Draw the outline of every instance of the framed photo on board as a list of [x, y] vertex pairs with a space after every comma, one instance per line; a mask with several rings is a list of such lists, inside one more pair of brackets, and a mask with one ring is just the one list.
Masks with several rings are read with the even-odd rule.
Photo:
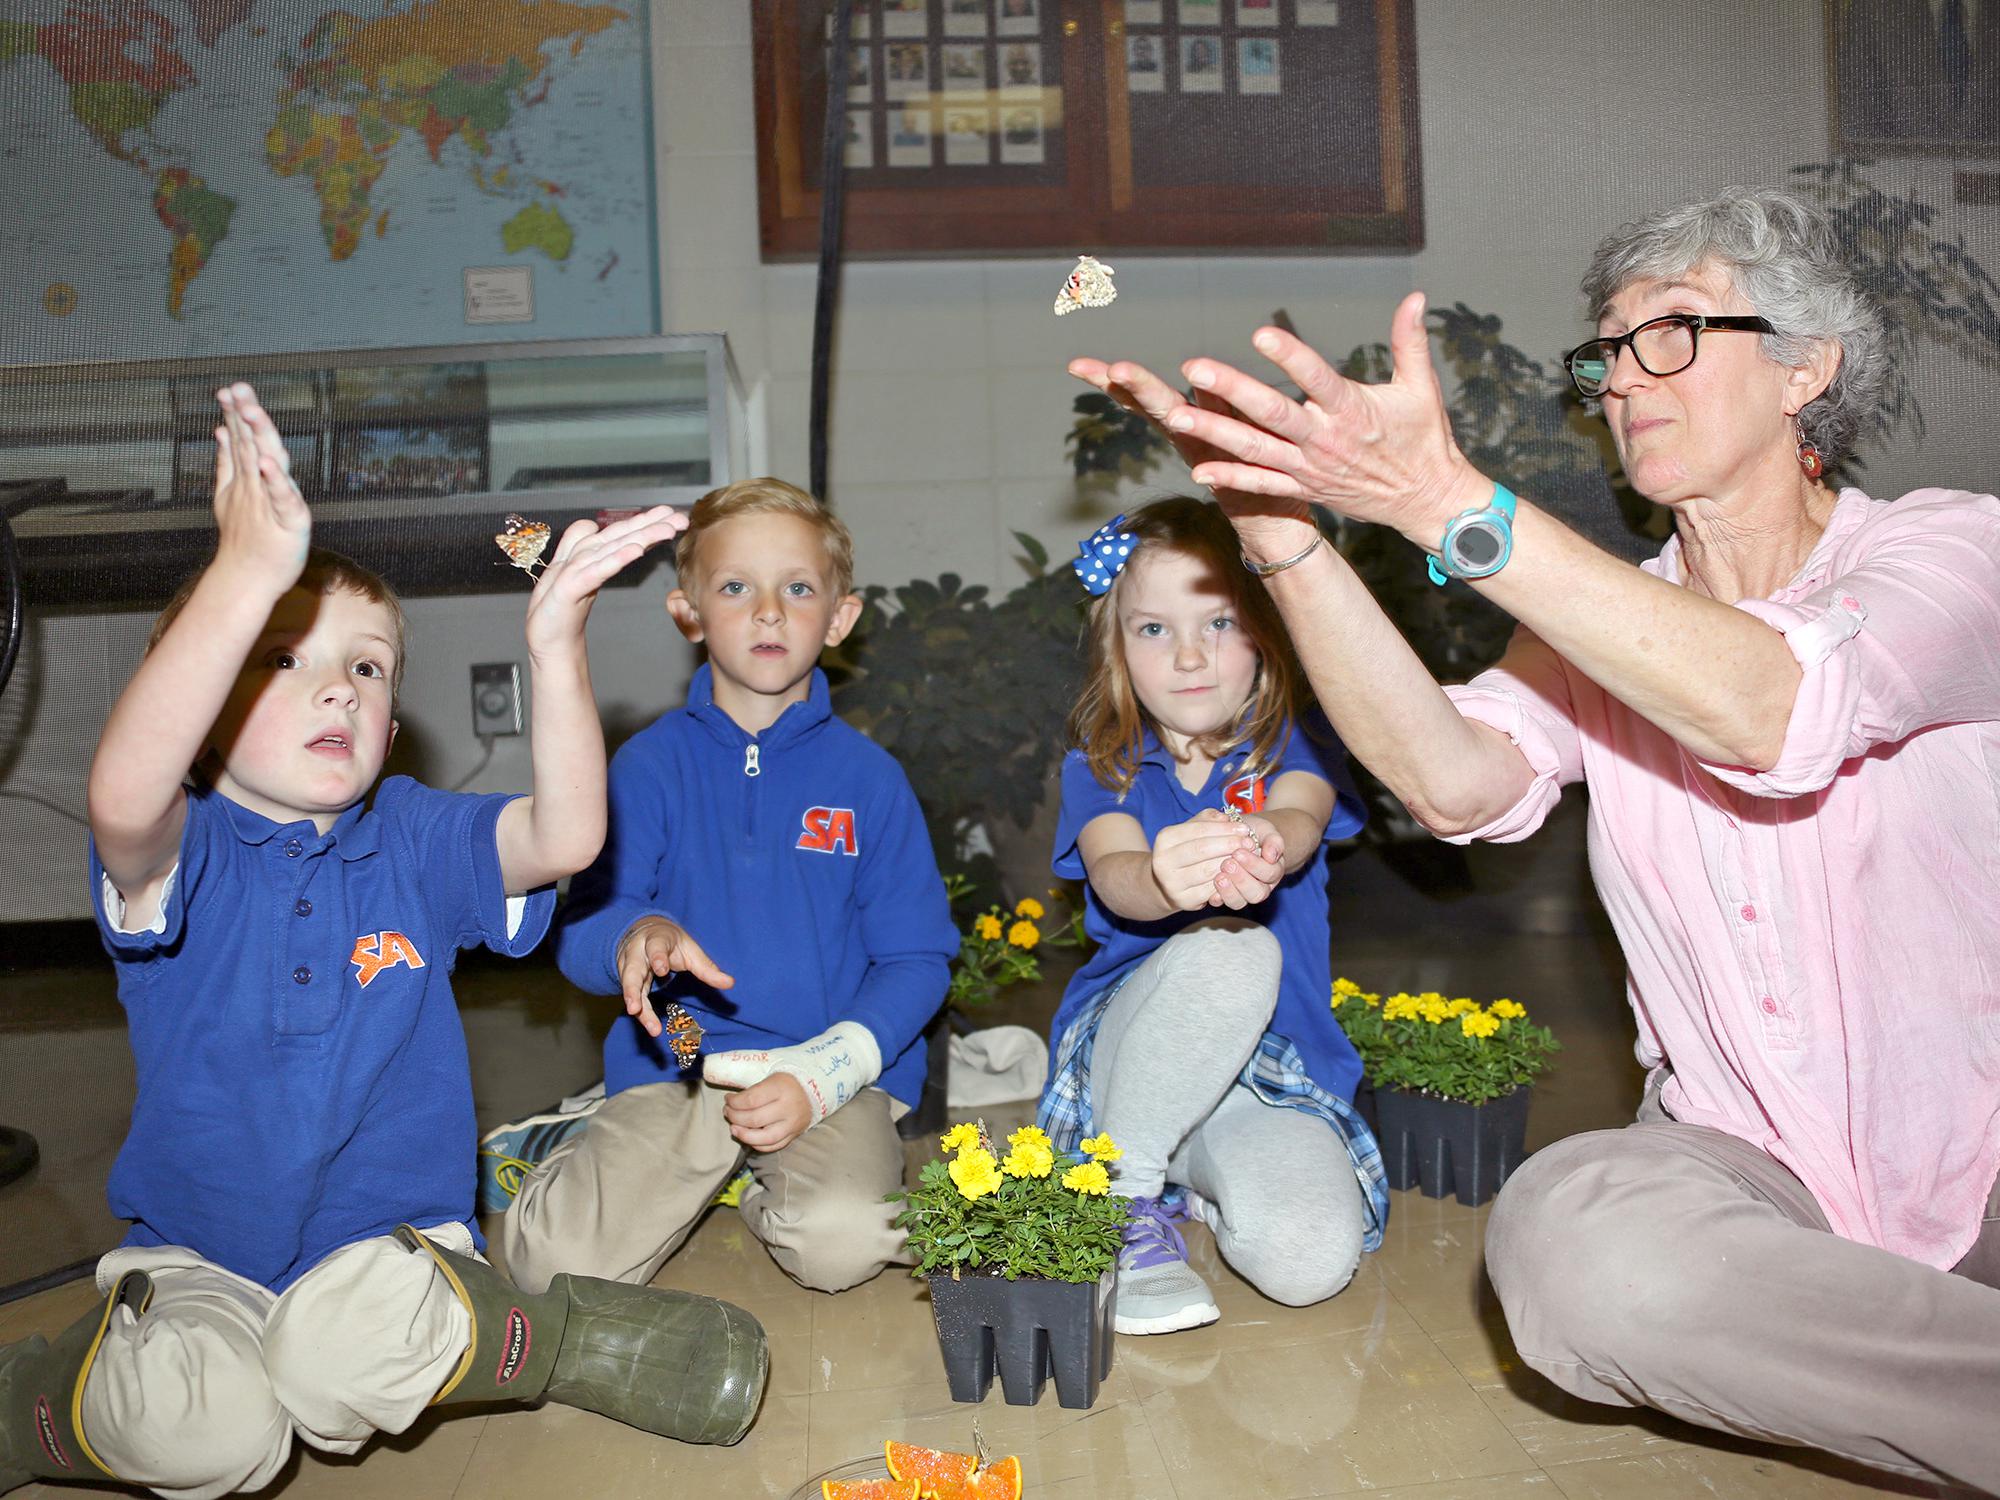
[[1832, 147], [1836, 154], [1866, 157], [1923, 154], [2000, 157], [2000, 0], [1825, 0]]
[[849, 0], [856, 22], [846, 63], [832, 61], [826, 43], [834, 0], [754, 0], [761, 237], [766, 259], [803, 259], [818, 252], [823, 127], [829, 88], [844, 84], [849, 113], [844, 247], [861, 258], [959, 253], [1184, 250], [1323, 252], [1344, 247], [1415, 248], [1423, 243], [1417, 80], [1410, 0]]

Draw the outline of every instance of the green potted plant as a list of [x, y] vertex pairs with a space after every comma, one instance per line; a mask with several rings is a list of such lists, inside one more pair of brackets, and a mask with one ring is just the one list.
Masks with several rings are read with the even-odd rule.
[[1548, 1029], [1531, 1024], [1525, 1008], [1505, 997], [1483, 1007], [1469, 998], [1447, 999], [1437, 992], [1391, 994], [1386, 1000], [1343, 977], [1334, 981], [1331, 1002], [1341, 1025], [1360, 1056], [1373, 1093], [1372, 1126], [1380, 1144], [1389, 1185], [1396, 1190], [1417, 1186], [1429, 1198], [1453, 1193], [1462, 1204], [1477, 1205], [1490, 1199], [1525, 1157], [1526, 1124], [1532, 1085], [1550, 1066], [1559, 1045]]
[[916, 1186], [889, 1198], [906, 1204], [893, 1223], [907, 1233], [914, 1274], [927, 1279], [951, 1394], [957, 1402], [981, 1402], [989, 1391], [997, 1367], [1008, 1404], [1036, 1405], [1052, 1374], [1061, 1406], [1090, 1407], [1113, 1361], [1115, 1266], [1128, 1216], [1124, 1200], [1110, 1194], [1106, 1164], [1123, 1154], [1107, 1135], [1085, 1140], [1077, 1153], [1058, 1153], [1038, 1127], [1016, 1129], [999, 1152], [981, 1123], [967, 1122], [943, 1133], [943, 1156], [925, 1163]]

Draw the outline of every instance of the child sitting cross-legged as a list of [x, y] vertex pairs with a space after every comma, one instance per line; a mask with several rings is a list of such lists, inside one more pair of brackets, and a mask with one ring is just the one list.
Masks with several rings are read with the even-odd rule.
[[147, 655], [113, 709], [92, 764], [88, 793], [97, 917], [128, 1016], [139, 1085], [131, 1130], [109, 1178], [110, 1206], [133, 1226], [96, 1270], [102, 1304], [63, 1335], [0, 1347], [0, 1492], [37, 1479], [123, 1482], [189, 1500], [267, 1486], [299, 1440], [327, 1452], [354, 1453], [377, 1431], [401, 1433], [431, 1404], [553, 1399], [686, 1441], [733, 1442], [750, 1425], [768, 1365], [762, 1330], [746, 1312], [706, 1298], [570, 1278], [526, 1296], [484, 1260], [473, 1216], [474, 1113], [465, 1041], [448, 980], [459, 949], [481, 944], [513, 956], [531, 949], [550, 921], [554, 881], [588, 863], [603, 839], [605, 761], [585, 656], [584, 622], [599, 586], [685, 523], [663, 507], [603, 528], [576, 522], [533, 588], [525, 626], [535, 688], [533, 797], [450, 795], [397, 776], [375, 785], [394, 736], [405, 639], [401, 608], [379, 578], [343, 558], [310, 550], [311, 522], [275, 428], [246, 384], [220, 391], [215, 558], [163, 613]]
[[1263, 1294], [1291, 1306], [1322, 1301], [1348, 1284], [1363, 1250], [1378, 1244], [1388, 1202], [1375, 1141], [1350, 1106], [1362, 1064], [1332, 1014], [1325, 840], [1357, 832], [1365, 816], [1329, 726], [1295, 717], [1299, 675], [1274, 606], [1240, 562], [1233, 528], [1215, 505], [1183, 497], [1159, 501], [1099, 529], [1072, 565], [1090, 594], [1087, 679], [1071, 718], [1053, 866], [1058, 875], [1086, 880], [1086, 931], [1100, 946], [1069, 985], [1051, 1027], [1055, 1062], [1039, 1121], [1061, 1151], [1100, 1131], [1122, 1147], [1111, 1190], [1131, 1200], [1115, 1295], [1119, 1333], [1163, 1334], [1215, 1321], [1220, 1313], [1176, 1226], [1184, 1206], [1212, 1226], [1221, 1255]]
[[[861, 1283], [904, 1254], [885, 1196], [901, 1186], [903, 1153], [893, 1121], [919, 1098], [926, 1067], [922, 1030], [941, 1004], [958, 941], [923, 819], [905, 775], [890, 755], [833, 716], [818, 658], [856, 623], [851, 543], [843, 525], [804, 491], [770, 478], [717, 489], [695, 505], [675, 556], [680, 585], [666, 601], [675, 624], [709, 656], [690, 684], [687, 703], [636, 734], [612, 759], [610, 828], [602, 856], [574, 882], [557, 932], [558, 963], [582, 989], [623, 998], [627, 1013], [605, 1040], [606, 1097], [555, 1118], [505, 1127], [486, 1138], [482, 1167], [487, 1195], [515, 1192], [500, 1229], [508, 1266], [530, 1288], [565, 1270], [643, 1283], [658, 1271], [746, 1160], [753, 1179], [740, 1198], [741, 1217], [785, 1272], [805, 1286], [831, 1292]], [[687, 1068], [662, 1037], [661, 1011], [698, 1023], [708, 1055]]]

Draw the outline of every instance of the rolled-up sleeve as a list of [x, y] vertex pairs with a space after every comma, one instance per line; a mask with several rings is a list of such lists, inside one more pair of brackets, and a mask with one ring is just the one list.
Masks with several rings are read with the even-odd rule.
[[1906, 497], [1871, 527], [1866, 552], [1856, 564], [1796, 603], [1742, 600], [1736, 606], [1781, 632], [1802, 673], [1778, 760], [1766, 770], [1701, 762], [1717, 779], [1755, 795], [1787, 799], [1826, 788], [1846, 762], [1935, 725], [2000, 720], [2000, 500], [1951, 492], [1932, 492], [1937, 498]]
[[1442, 837], [1446, 843], [1465, 844], [1478, 840], [1503, 843], [1522, 840], [1537, 830], [1560, 799], [1562, 787], [1583, 778], [1582, 745], [1564, 665], [1557, 653], [1525, 627], [1519, 627], [1502, 661], [1465, 684], [1444, 688], [1463, 717], [1504, 733], [1521, 753], [1534, 778], [1518, 801], [1487, 823], [1468, 832]]

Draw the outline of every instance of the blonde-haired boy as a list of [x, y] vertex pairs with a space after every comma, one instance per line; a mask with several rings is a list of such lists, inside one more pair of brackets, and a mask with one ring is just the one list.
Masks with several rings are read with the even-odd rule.
[[[545, 1157], [524, 1176], [501, 1229], [509, 1268], [531, 1287], [562, 1271], [648, 1281], [746, 1160], [754, 1178], [739, 1202], [744, 1221], [795, 1281], [835, 1291], [870, 1278], [902, 1252], [884, 1196], [902, 1185], [902, 1152], [893, 1121], [920, 1096], [926, 1061], [921, 1032], [942, 1001], [958, 943], [920, 809], [897, 762], [832, 715], [818, 653], [844, 639], [859, 615], [847, 529], [806, 493], [775, 479], [726, 486], [697, 502], [676, 553], [680, 578], [666, 605], [681, 634], [707, 648], [686, 702], [632, 738], [611, 762], [609, 835], [601, 857], [575, 880], [558, 932], [560, 967], [585, 990], [623, 996], [631, 1021], [615, 1025], [605, 1044], [607, 1102], [541, 1134]], [[698, 1077], [661, 1044], [657, 1006], [682, 1005], [704, 1029], [706, 1055]]]

